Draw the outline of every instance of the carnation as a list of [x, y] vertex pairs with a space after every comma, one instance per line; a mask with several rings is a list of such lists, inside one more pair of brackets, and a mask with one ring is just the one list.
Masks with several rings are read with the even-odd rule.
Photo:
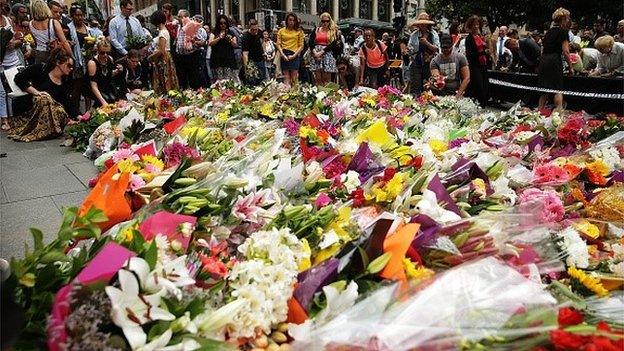
[[541, 204], [541, 210], [540, 217], [542, 222], [545, 223], [557, 222], [562, 220], [565, 214], [564, 206], [557, 192], [553, 190], [542, 190], [535, 188], [529, 188], [522, 193], [519, 198], [521, 208], [525, 211], [529, 212], [535, 208], [536, 203]]

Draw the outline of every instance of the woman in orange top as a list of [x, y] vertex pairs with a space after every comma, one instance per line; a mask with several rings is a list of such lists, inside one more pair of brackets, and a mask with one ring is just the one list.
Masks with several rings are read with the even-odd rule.
[[300, 63], [301, 54], [304, 47], [304, 35], [303, 31], [300, 27], [298, 18], [295, 14], [289, 13], [285, 18], [286, 27], [279, 30], [277, 34], [277, 45], [281, 58], [281, 67], [284, 77], [284, 81], [287, 85], [296, 84], [298, 80], [298, 74]]
[[387, 72], [387, 67], [389, 60], [387, 52], [387, 47], [383, 42], [376, 40], [375, 34], [372, 28], [367, 28], [364, 32], [364, 42], [361, 47], [359, 54], [361, 60], [360, 69], [360, 81], [358, 85], [364, 85], [365, 80], [368, 82], [367, 86], [374, 88], [385, 85], [388, 71]]

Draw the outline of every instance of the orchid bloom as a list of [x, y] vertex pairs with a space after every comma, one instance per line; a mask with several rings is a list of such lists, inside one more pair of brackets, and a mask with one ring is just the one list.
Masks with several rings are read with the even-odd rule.
[[160, 264], [150, 273], [149, 266], [146, 261], [140, 258], [134, 257], [129, 260], [129, 269], [137, 274], [142, 286], [146, 291], [151, 292], [162, 291], [163, 289], [180, 300], [182, 291], [178, 288], [194, 284], [195, 280], [190, 277], [189, 272], [185, 264], [186, 260], [186, 256], [181, 256], [162, 265]]
[[147, 336], [143, 330], [142, 325], [154, 321], [159, 320], [170, 321], [175, 319], [174, 315], [160, 308], [161, 297], [164, 293], [164, 289], [152, 295], [145, 295], [140, 293], [139, 284], [134, 274], [127, 270], [121, 269], [118, 274], [121, 289], [111, 286], [105, 288], [106, 293], [111, 301], [112, 309], [111, 316], [114, 323], [121, 328], [132, 349], [136, 350], [143, 346], [146, 346]]

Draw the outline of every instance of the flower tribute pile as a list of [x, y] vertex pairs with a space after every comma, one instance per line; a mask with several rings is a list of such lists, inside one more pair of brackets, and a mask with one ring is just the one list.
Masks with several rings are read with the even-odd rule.
[[624, 340], [624, 119], [611, 115], [590, 116], [582, 112], [546, 116], [516, 106], [508, 112], [487, 112], [468, 99], [405, 96], [389, 87], [349, 94], [333, 88], [302, 87], [295, 91], [274, 82], [252, 89], [221, 83], [202, 91], [171, 92], [165, 97], [144, 96], [87, 114], [66, 131], [101, 170], [81, 208], [67, 209], [57, 239], [44, 246], [42, 232], [33, 229], [34, 249], [11, 263], [12, 275], [7, 283], [24, 312], [26, 322], [15, 349], [90, 350], [424, 350], [435, 349], [622, 350]]

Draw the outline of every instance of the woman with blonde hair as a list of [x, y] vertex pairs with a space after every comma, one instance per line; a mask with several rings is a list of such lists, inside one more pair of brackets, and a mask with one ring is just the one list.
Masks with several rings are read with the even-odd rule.
[[116, 66], [111, 55], [112, 46], [109, 40], [102, 36], [97, 39], [95, 46], [98, 53], [88, 62], [87, 69], [90, 85], [91, 93], [91, 97], [95, 102], [95, 107], [105, 106], [109, 103], [115, 102], [119, 97], [118, 97], [112, 84], [112, 77], [117, 75], [122, 72], [123, 68], [120, 64]]
[[301, 61], [301, 57], [304, 47], [304, 33], [300, 26], [298, 17], [293, 13], [288, 13], [285, 19], [286, 26], [278, 31], [277, 36], [277, 46], [280, 54], [281, 62], [281, 69], [284, 76], [284, 81], [287, 85], [296, 84], [298, 81], [298, 74]]
[[42, 0], [33, 0], [30, 7], [31, 14], [33, 19], [29, 23], [30, 31], [36, 43], [34, 55], [35, 55], [35, 63], [43, 63], [47, 62], [51, 50], [60, 46], [68, 55], [73, 56], [71, 48], [64, 34], [60, 22], [52, 18], [52, 14], [47, 4]]
[[[573, 75], [572, 64], [570, 57], [568, 27], [570, 23], [570, 12], [563, 8], [559, 8], [552, 14], [553, 23], [552, 27], [546, 33], [542, 41], [543, 50], [542, 55], [538, 69], [538, 84], [542, 88], [560, 91], [563, 90], [563, 63], [561, 57], [563, 55], [568, 64], [569, 73]], [[554, 102], [557, 110], [563, 109], [563, 94], [558, 92], [554, 94]], [[547, 93], [540, 96], [538, 109], [543, 109], [551, 93]]]
[[332, 74], [337, 73], [337, 68], [336, 61], [340, 56], [344, 47], [340, 31], [328, 12], [320, 15], [320, 25], [309, 35], [309, 47], [311, 59], [309, 63], [309, 69], [314, 73], [314, 80], [316, 85], [325, 85], [331, 80]]

